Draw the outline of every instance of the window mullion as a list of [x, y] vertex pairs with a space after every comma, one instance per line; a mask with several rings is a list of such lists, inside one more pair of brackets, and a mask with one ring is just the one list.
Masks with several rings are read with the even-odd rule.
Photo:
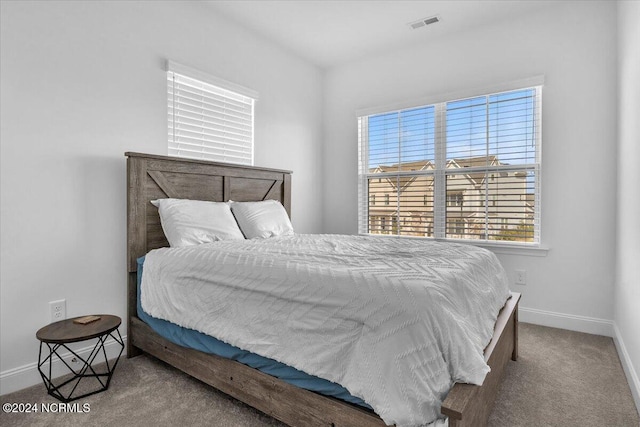
[[[400, 235], [400, 199], [401, 195], [400, 176], [400, 172], [403, 159], [402, 150], [402, 115], [400, 111], [398, 113], [398, 166], [396, 178], [396, 233], [394, 234]], [[393, 225], [392, 227], [392, 234], [393, 232]]]
[[445, 172], [446, 164], [446, 103], [440, 103], [435, 105], [435, 120], [436, 124], [435, 135], [435, 165], [434, 188], [434, 237], [438, 239], [444, 239], [446, 236], [446, 180]]
[[490, 149], [489, 144], [489, 130], [490, 126], [489, 119], [489, 98], [487, 95], [485, 98], [485, 103], [486, 137], [486, 152], [487, 160], [485, 166], [486, 166], [485, 175], [485, 190], [485, 203], [484, 226], [484, 234], [483, 239], [488, 239], [489, 233], [489, 178], [488, 165]]

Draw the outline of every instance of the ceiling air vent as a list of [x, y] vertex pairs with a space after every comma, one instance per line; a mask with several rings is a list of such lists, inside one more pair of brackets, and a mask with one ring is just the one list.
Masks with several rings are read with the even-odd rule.
[[440, 21], [440, 18], [437, 16], [431, 16], [433, 17], [424, 18], [417, 21], [412, 22], [408, 24], [413, 30], [429, 25], [434, 24]]

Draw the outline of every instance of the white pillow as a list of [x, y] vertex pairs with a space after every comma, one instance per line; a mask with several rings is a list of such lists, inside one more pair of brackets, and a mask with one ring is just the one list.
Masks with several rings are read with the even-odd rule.
[[214, 242], [220, 240], [244, 239], [231, 211], [228, 203], [169, 198], [150, 201], [158, 208], [163, 230], [171, 247], [180, 247]]
[[267, 200], [258, 202], [230, 202], [232, 211], [240, 228], [247, 239], [262, 238], [267, 238], [282, 235], [293, 235], [294, 231], [286, 211], [280, 202], [273, 200]]

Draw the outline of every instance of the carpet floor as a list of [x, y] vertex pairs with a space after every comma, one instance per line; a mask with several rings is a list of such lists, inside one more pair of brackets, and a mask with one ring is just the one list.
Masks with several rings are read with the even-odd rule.
[[[612, 339], [604, 337], [520, 323], [520, 359], [509, 364], [488, 425], [495, 427], [538, 426], [639, 427], [640, 421]], [[116, 369], [109, 390], [77, 401], [79, 412], [37, 413], [0, 413], [0, 423], [3, 427], [18, 426], [155, 426], [213, 426], [236, 427], [285, 426], [279, 422], [233, 399], [155, 359], [145, 356], [140, 356], [132, 359], [122, 359]], [[41, 384], [16, 392], [0, 397], [1, 403], [56, 403]]]

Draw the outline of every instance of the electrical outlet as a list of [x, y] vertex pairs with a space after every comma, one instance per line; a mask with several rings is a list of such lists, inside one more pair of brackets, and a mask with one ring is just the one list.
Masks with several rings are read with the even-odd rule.
[[51, 323], [66, 319], [66, 300], [62, 299], [62, 300], [53, 301], [49, 303]]
[[519, 285], [526, 285], [526, 270], [515, 270], [516, 278], [515, 283]]

